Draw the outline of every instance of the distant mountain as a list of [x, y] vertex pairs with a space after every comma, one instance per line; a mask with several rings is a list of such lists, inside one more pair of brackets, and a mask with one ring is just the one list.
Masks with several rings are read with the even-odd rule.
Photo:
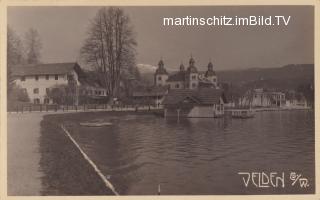
[[219, 82], [222, 82], [244, 87], [247, 88], [257, 88], [261, 87], [268, 88], [272, 88], [282, 90], [295, 89], [301, 85], [308, 84], [314, 84], [314, 64], [291, 64], [278, 68], [257, 68], [242, 70], [235, 70], [217, 71], [218, 78]]
[[[232, 86], [243, 91], [253, 88], [270, 88], [280, 90], [286, 90], [295, 89], [300, 86], [309, 84], [312, 85], [314, 84], [314, 64], [291, 64], [282, 67], [274, 68], [254, 68], [239, 70], [228, 70], [216, 71], [218, 78], [219, 83], [224, 83]], [[140, 64], [138, 67], [140, 71], [141, 75], [148, 84], [152, 86], [154, 78], [154, 73], [156, 69], [156, 66], [148, 65], [144, 64]]]
[[157, 66], [155, 66], [148, 64], [137, 64], [137, 66], [139, 70], [140, 73], [142, 74], [151, 73], [155, 73], [155, 72], [157, 68]]

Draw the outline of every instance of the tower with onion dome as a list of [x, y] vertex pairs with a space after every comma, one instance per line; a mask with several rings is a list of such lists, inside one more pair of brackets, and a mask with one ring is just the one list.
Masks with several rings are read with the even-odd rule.
[[213, 69], [213, 65], [211, 61], [208, 64], [208, 68], [204, 75], [206, 80], [207, 80], [216, 88], [218, 88], [218, 81], [216, 73]]
[[161, 58], [158, 64], [158, 68], [156, 70], [154, 77], [154, 82], [155, 86], [165, 86], [167, 85], [168, 73], [165, 68], [164, 65], [164, 63], [162, 59]]
[[187, 87], [187, 88], [192, 89], [197, 89], [199, 84], [198, 73], [198, 71], [195, 65], [195, 61], [191, 55], [191, 57], [189, 61], [189, 67], [188, 67], [186, 72], [187, 80], [186, 78], [187, 84], [186, 83]]

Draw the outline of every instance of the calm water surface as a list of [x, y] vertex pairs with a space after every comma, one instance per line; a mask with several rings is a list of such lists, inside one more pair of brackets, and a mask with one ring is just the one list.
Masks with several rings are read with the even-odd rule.
[[[80, 127], [75, 121], [68, 126], [73, 136], [106, 176], [110, 176], [110, 180], [121, 195], [156, 195], [159, 183], [161, 186], [161, 195], [185, 195], [190, 194], [194, 195], [217, 194], [261, 194], [284, 193], [314, 193], [314, 112], [308, 111], [281, 111], [279, 112], [265, 112], [257, 113], [254, 119], [201, 119], [197, 118], [180, 120], [172, 119], [165, 119], [150, 115], [137, 115], [129, 114], [117, 116], [105, 116], [98, 119], [114, 122], [112, 126], [99, 128]], [[245, 187], [243, 181], [237, 172], [286, 172], [285, 188], [265, 188]], [[292, 186], [288, 175], [292, 171], [299, 172], [309, 179], [310, 185], [307, 189], [301, 189], [298, 184]]]

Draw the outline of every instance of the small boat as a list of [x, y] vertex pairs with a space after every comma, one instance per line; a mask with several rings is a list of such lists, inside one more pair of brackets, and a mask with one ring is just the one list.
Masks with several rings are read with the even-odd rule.
[[80, 123], [81, 126], [94, 127], [110, 126], [113, 124], [110, 122], [83, 122], [85, 123]]
[[254, 116], [254, 110], [248, 109], [238, 109], [236, 110], [232, 110], [231, 113], [231, 117], [234, 118], [246, 119], [247, 118], [253, 118]]

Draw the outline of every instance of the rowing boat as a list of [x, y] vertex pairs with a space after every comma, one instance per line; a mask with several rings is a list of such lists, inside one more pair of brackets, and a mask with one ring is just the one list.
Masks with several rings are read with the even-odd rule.
[[85, 123], [80, 123], [81, 126], [94, 127], [110, 126], [113, 124], [109, 122], [83, 122]]

